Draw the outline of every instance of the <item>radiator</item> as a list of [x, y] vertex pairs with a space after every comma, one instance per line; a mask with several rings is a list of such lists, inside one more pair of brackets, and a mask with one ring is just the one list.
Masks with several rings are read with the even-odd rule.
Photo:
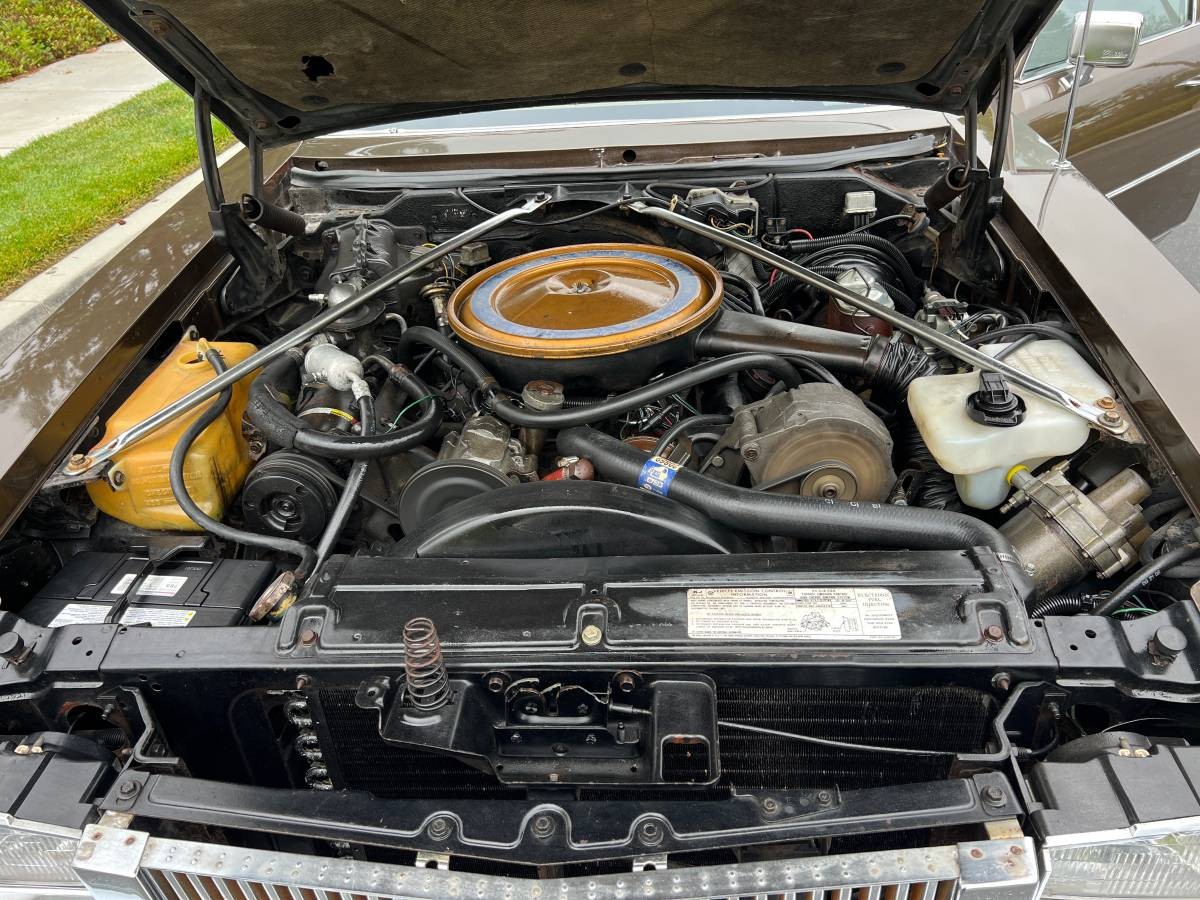
[[[983, 692], [961, 687], [815, 688], [738, 687], [717, 689], [719, 719], [851, 742], [958, 752], [977, 752], [984, 747], [993, 710], [991, 698]], [[377, 713], [355, 707], [353, 689], [326, 689], [318, 691], [319, 727], [323, 752], [335, 787], [363, 790], [387, 799], [523, 797], [524, 790], [502, 786], [493, 776], [449, 757], [388, 745], [378, 736]], [[950, 757], [898, 757], [836, 749], [730, 729], [720, 729], [718, 742], [722, 776], [717, 788], [681, 789], [694, 797], [726, 796], [731, 788], [804, 790], [835, 787], [845, 790], [936, 780], [949, 775]], [[580, 792], [581, 799], [601, 799], [611, 794], [609, 790], [589, 789]], [[652, 793], [641, 788], [639, 797]]]

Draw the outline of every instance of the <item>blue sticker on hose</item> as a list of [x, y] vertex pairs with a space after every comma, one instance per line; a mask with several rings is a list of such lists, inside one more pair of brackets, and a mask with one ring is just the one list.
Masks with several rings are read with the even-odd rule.
[[662, 457], [653, 456], [643, 466], [638, 478], [638, 487], [649, 492], [667, 497], [671, 483], [681, 466]]

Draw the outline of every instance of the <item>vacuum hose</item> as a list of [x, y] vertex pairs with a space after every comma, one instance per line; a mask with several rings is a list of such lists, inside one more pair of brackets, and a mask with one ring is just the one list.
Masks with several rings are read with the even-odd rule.
[[[773, 494], [739, 487], [684, 469], [677, 469], [660, 493], [699, 510], [724, 525], [750, 533], [915, 549], [964, 549], [982, 546], [1004, 554], [1014, 554], [1010, 543], [998, 530], [970, 516], [936, 510]], [[588, 458], [608, 480], [640, 487], [652, 458], [617, 439], [590, 428], [572, 428], [557, 434], [557, 449], [562, 454]]]
[[[342, 493], [321, 537], [318, 544], [315, 564], [318, 568], [330, 554], [347, 520], [364, 482], [370, 460], [365, 458], [354, 462], [344, 485]], [[374, 435], [376, 426], [373, 399], [368, 395], [358, 399], [358, 408], [361, 425], [361, 434], [366, 437]]]
[[790, 387], [798, 386], [802, 380], [795, 368], [786, 360], [769, 353], [739, 353], [706, 362], [649, 383], [627, 393], [584, 406], [542, 411], [518, 406], [503, 393], [497, 381], [477, 359], [449, 338], [430, 328], [417, 326], [408, 329], [400, 339], [399, 348], [402, 353], [416, 343], [440, 352], [466, 374], [469, 380], [489, 398], [494, 413], [502, 420], [521, 427], [560, 429], [581, 425], [613, 417], [638, 408], [668, 395], [687, 390], [697, 385], [731, 373], [748, 369], [767, 370]]
[[[236, 543], [272, 550], [299, 557], [301, 561], [295, 572], [297, 579], [302, 580], [312, 573], [317, 555], [311, 547], [299, 541], [278, 537], [273, 537], [236, 529], [210, 517], [197, 505], [188, 492], [184, 479], [184, 463], [192, 445], [199, 435], [223, 413], [231, 398], [231, 388], [226, 388], [184, 431], [172, 454], [169, 465], [169, 483], [176, 502], [188, 517], [202, 529], [224, 540]], [[218, 375], [227, 369], [217, 350], [210, 349], [204, 356]]]

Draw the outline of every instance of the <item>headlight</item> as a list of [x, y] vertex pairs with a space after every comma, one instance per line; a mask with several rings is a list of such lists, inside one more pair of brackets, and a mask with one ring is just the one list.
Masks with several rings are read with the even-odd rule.
[[1115, 843], [1050, 848], [1046, 852], [1050, 871], [1042, 896], [1047, 900], [1104, 900], [1144, 898], [1191, 900], [1200, 896], [1200, 832], [1179, 832], [1156, 837], [1139, 838]]
[[8, 815], [0, 814], [0, 896], [43, 897], [58, 897], [71, 894], [85, 894], [87, 890], [75, 875], [72, 863], [79, 846], [80, 833], [74, 830], [18, 820]]

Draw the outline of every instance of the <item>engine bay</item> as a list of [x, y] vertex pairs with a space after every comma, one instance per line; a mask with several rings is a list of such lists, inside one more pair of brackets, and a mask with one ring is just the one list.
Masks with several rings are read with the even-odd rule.
[[[254, 837], [281, 827], [274, 790], [300, 805], [285, 832], [326, 854], [375, 859], [446, 850], [467, 867], [604, 865], [652, 850], [678, 861], [769, 858], [771, 844], [852, 850], [859, 835], [892, 832], [897, 846], [918, 846], [932, 831], [971, 834], [1029, 804], [1010, 779], [1081, 739], [1108, 753], [1152, 740], [1120, 727], [1129, 720], [1168, 723], [1147, 734], [1183, 743], [1195, 727], [1163, 698], [1195, 687], [1184, 649], [1199, 624], [1191, 596], [1195, 518], [1077, 328], [1049, 294], [1016, 277], [1008, 249], [990, 232], [958, 256], [949, 253], [957, 206], [944, 160], [932, 157], [829, 171], [645, 183], [570, 182], [409, 187], [386, 194], [293, 169], [283, 206], [244, 198], [245, 219], [279, 254], [269, 275], [237, 255], [176, 330], [159, 338], [70, 459], [87, 477], [51, 479], [6, 540], [4, 607], [25, 638], [9, 660], [18, 679], [24, 646], [62, 634], [82, 672], [103, 656], [101, 687], [59, 683], [9, 712], [9, 733], [27, 749], [89, 739], [121, 761], [101, 808]], [[144, 423], [240, 367], [250, 370], [151, 429]], [[388, 828], [365, 842], [352, 829], [379, 818], [362, 798], [396, 802]], [[468, 230], [534, 195], [540, 202], [468, 241]], [[494, 803], [490, 831], [472, 820], [471, 803]], [[211, 753], [213, 728], [240, 753]], [[560, 812], [528, 818], [542, 799]], [[117, 446], [102, 467], [88, 454]], [[296, 797], [329, 795], [319, 810]]]

